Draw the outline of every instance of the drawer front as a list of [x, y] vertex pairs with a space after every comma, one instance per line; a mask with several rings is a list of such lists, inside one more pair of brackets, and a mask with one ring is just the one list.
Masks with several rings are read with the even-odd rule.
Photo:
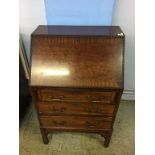
[[59, 114], [82, 115], [97, 115], [112, 116], [114, 112], [115, 106], [113, 105], [98, 104], [94, 103], [77, 103], [59, 102], [40, 102], [37, 104], [38, 108], [40, 114], [51, 114], [56, 115], [54, 114]]
[[42, 127], [53, 128], [59, 127], [59, 128], [63, 127], [74, 128], [81, 129], [79, 128], [88, 129], [111, 129], [112, 117], [89, 117], [73, 116], [40, 116], [40, 123]]
[[84, 91], [80, 91], [74, 90], [76, 91], [64, 90], [60, 90], [44, 89], [40, 89], [42, 90], [38, 90], [38, 96], [40, 101], [59, 101], [76, 102], [89, 102], [100, 103], [98, 102], [105, 103], [113, 103], [115, 98], [115, 92], [100, 92]]

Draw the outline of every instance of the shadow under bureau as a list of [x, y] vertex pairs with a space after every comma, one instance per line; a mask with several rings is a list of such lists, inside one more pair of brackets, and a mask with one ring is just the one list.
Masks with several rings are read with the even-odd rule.
[[40, 26], [31, 34], [31, 70], [30, 87], [33, 98], [34, 99], [40, 125], [41, 132], [44, 143], [48, 144], [48, 133], [55, 131], [66, 131], [85, 132], [98, 133], [105, 138], [104, 145], [106, 147], [108, 146], [111, 138], [114, 123], [120, 100], [123, 90], [124, 50], [124, 42], [125, 38], [123, 33], [118, 26]]

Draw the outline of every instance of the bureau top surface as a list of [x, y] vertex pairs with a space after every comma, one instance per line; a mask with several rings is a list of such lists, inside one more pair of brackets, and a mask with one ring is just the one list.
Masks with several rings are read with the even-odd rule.
[[[123, 32], [117, 27], [107, 27], [95, 26], [87, 27], [77, 26], [73, 28], [72, 26], [40, 26], [32, 33], [31, 40], [31, 69], [30, 86], [56, 87], [95, 88], [123, 88], [123, 63], [124, 41], [124, 37], [111, 37], [112, 35]], [[81, 34], [79, 36], [73, 36]]]
[[123, 33], [120, 28], [119, 26], [53, 26], [47, 25], [49, 26], [41, 25], [31, 34], [34, 35], [58, 35], [77, 36], [107, 36], [111, 36], [115, 37], [116, 35], [118, 38], [118, 34]]

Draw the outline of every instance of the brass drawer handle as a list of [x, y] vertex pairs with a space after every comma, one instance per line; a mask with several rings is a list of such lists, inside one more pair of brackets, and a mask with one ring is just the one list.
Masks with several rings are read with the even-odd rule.
[[87, 99], [92, 102], [100, 102], [106, 99], [105, 98], [104, 96], [99, 97], [99, 100], [93, 100], [91, 96], [87, 96]]
[[65, 107], [61, 107], [60, 109], [57, 109], [53, 106], [51, 109], [52, 112], [59, 113], [64, 113], [66, 109]]
[[92, 108], [94, 109], [87, 108], [83, 110], [88, 113], [102, 113], [102, 110], [100, 109], [94, 108], [96, 109]]
[[93, 128], [97, 126], [94, 125], [89, 125], [86, 127]]
[[100, 102], [102, 101], [94, 100], [95, 101], [90, 101], [96, 103], [96, 102]]
[[59, 98], [55, 98], [52, 96], [50, 96], [48, 97], [50, 101], [62, 101], [64, 98], [64, 96], [60, 96]]
[[88, 128], [95, 128], [97, 126], [89, 122], [85, 122], [85, 126]]
[[50, 124], [50, 125], [59, 126], [64, 126], [68, 123], [65, 121], [60, 121], [60, 122], [53, 120]]

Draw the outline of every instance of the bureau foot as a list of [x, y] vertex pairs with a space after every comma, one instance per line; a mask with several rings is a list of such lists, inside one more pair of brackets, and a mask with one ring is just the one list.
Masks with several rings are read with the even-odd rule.
[[45, 129], [40, 128], [41, 133], [44, 144], [48, 144], [49, 142], [48, 138], [48, 134]]
[[112, 133], [112, 131], [109, 131], [103, 134], [100, 135], [105, 138], [104, 145], [104, 147], [108, 147], [111, 139]]

